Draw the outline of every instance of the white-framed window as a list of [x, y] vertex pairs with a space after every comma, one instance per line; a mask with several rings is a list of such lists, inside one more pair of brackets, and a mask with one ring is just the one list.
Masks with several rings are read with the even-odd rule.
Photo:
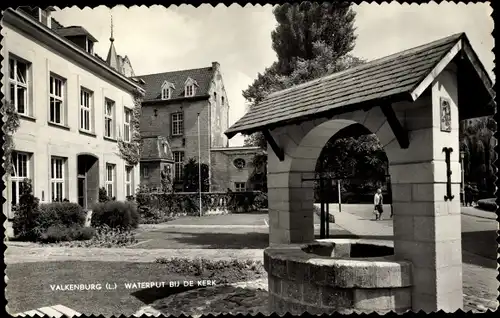
[[194, 96], [194, 86], [193, 84], [189, 84], [185, 86], [185, 97], [190, 97]]
[[31, 155], [27, 153], [19, 152], [13, 152], [11, 156], [12, 163], [11, 182], [11, 201], [13, 205], [19, 203], [19, 199], [22, 193], [22, 184], [25, 179], [30, 178], [30, 163]]
[[93, 128], [92, 125], [93, 92], [90, 91], [81, 87], [80, 92], [80, 129], [84, 131], [91, 132]]
[[112, 138], [114, 138], [115, 134], [115, 122], [114, 118], [115, 110], [115, 102], [111, 100], [107, 99], [105, 99], [105, 137]]
[[149, 167], [145, 166], [146, 167], [142, 167], [142, 176], [145, 178], [149, 178]]
[[134, 190], [133, 179], [133, 166], [125, 166], [125, 192], [127, 197], [130, 196], [134, 195], [133, 190]]
[[110, 197], [114, 197], [116, 196], [115, 185], [116, 177], [115, 173], [116, 171], [115, 166], [116, 165], [107, 163], [106, 166], [106, 179], [105, 183], [107, 195]]
[[51, 73], [49, 82], [50, 90], [49, 88], [50, 107], [49, 122], [57, 124], [64, 124], [64, 115], [65, 103], [64, 98], [65, 80], [58, 76]]
[[51, 28], [51, 15], [50, 11], [39, 8], [39, 22], [40, 22], [45, 25], [49, 28]]
[[123, 137], [124, 141], [129, 142], [131, 141], [131, 126], [132, 110], [125, 107], [124, 110], [124, 135]]
[[184, 126], [183, 123], [183, 114], [182, 112], [179, 112], [171, 114], [172, 130], [172, 135], [175, 136], [183, 135]]
[[51, 157], [51, 170], [50, 174], [51, 176], [51, 196], [52, 202], [62, 202], [65, 198], [65, 173], [64, 169], [65, 165], [65, 158], [57, 157]]
[[184, 161], [184, 152], [179, 151], [175, 151], [174, 153], [173, 151], [174, 165], [174, 175], [176, 180], [181, 180], [183, 179]]
[[11, 57], [9, 59], [9, 72], [10, 94], [10, 100], [14, 105], [16, 109], [19, 114], [29, 115], [28, 100], [29, 94], [28, 96], [29, 82], [28, 77], [30, 64], [27, 63], [15, 58]]
[[162, 90], [162, 100], [166, 100], [171, 99], [171, 88], [167, 87], [164, 87]]
[[246, 186], [245, 182], [235, 182], [235, 191], [238, 192], [245, 192], [246, 190]]

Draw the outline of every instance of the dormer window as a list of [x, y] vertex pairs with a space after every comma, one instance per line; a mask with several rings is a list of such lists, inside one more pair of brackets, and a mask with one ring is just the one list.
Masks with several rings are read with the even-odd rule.
[[50, 10], [46, 10], [39, 8], [38, 7], [39, 12], [38, 17], [39, 15], [39, 22], [43, 24], [49, 28], [51, 28], [51, 12]]
[[197, 84], [192, 78], [188, 78], [185, 83], [185, 97], [190, 97], [195, 96], [196, 92], [196, 88]]
[[161, 87], [161, 99], [163, 100], [167, 100], [172, 98], [172, 92], [175, 87], [173, 84], [165, 80]]
[[93, 54], [93, 44], [94, 44], [90, 39], [86, 38], [86, 51], [91, 54]]

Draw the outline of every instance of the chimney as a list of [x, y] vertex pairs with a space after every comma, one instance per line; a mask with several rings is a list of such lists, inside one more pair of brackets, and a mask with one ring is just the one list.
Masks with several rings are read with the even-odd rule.
[[212, 62], [212, 68], [215, 70], [219, 70], [220, 66], [221, 65], [217, 62]]

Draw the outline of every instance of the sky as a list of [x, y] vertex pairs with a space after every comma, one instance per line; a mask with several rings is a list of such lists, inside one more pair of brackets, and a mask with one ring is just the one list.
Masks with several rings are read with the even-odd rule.
[[[214, 61], [219, 61], [230, 108], [230, 126], [245, 114], [248, 106], [241, 93], [253, 82], [255, 78], [276, 60], [276, 53], [272, 50], [271, 33], [276, 27], [271, 5], [242, 6], [235, 4], [228, 7], [221, 4], [215, 7], [206, 4], [196, 8], [190, 5], [172, 6], [168, 8], [161, 6], [136, 6], [129, 8], [117, 6], [110, 9], [104, 6], [80, 9], [76, 7], [67, 8], [53, 12], [53, 17], [65, 26], [80, 25], [89, 31], [99, 42], [95, 44], [94, 51], [105, 59], [110, 45], [111, 14], [113, 18], [114, 43], [118, 54], [129, 57], [136, 75], [140, 75], [185, 69], [207, 67]], [[493, 80], [494, 56], [492, 49], [494, 48], [492, 9], [488, 3], [458, 3], [400, 4], [396, 2], [377, 4], [364, 3], [353, 6], [356, 16], [355, 24], [357, 39], [352, 55], [369, 60], [385, 56], [460, 32], [465, 32], [483, 64]], [[241, 146], [245, 136], [238, 135], [230, 140], [230, 146]]]

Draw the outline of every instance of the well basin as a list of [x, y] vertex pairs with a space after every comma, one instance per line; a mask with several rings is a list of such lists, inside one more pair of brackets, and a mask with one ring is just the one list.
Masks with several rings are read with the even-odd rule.
[[270, 311], [280, 314], [286, 313], [299, 314], [306, 312], [317, 314], [338, 312], [346, 314], [354, 312], [386, 312], [390, 311], [403, 312], [411, 309], [411, 262], [394, 260], [391, 242], [372, 242], [364, 240], [348, 239], [317, 240], [307, 244], [281, 245], [271, 246], [264, 251], [264, 265], [268, 275]]

